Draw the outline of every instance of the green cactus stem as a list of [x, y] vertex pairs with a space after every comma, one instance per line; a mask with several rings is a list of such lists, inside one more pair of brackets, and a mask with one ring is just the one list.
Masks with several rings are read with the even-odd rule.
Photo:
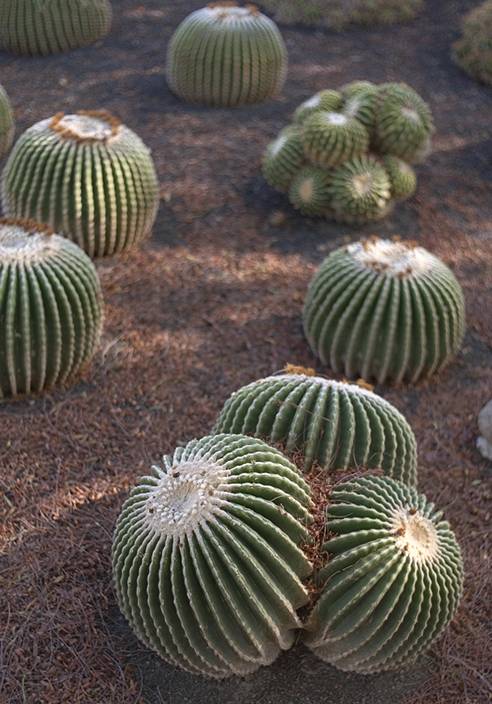
[[294, 114], [294, 124], [302, 124], [308, 117], [317, 112], [323, 111], [326, 112], [338, 111], [342, 107], [343, 101], [342, 95], [338, 91], [330, 90], [323, 90], [302, 103], [296, 110]]
[[414, 169], [408, 164], [397, 157], [391, 156], [385, 156], [382, 161], [385, 169], [389, 177], [391, 192], [391, 197], [397, 200], [404, 200], [412, 196], [415, 192], [417, 185], [417, 179]]
[[0, 160], [7, 154], [11, 147], [13, 142], [15, 130], [14, 116], [8, 95], [2, 86], [0, 84]]
[[369, 147], [369, 137], [366, 129], [358, 120], [338, 112], [317, 111], [304, 121], [302, 135], [305, 154], [307, 159], [314, 165], [327, 168], [331, 168], [363, 154]]
[[304, 152], [300, 130], [294, 126], [290, 126], [281, 131], [276, 140], [269, 145], [265, 154], [263, 161], [263, 175], [268, 184], [277, 190], [284, 192], [288, 191], [294, 178], [298, 173], [305, 161]]
[[332, 173], [331, 182], [329, 188], [334, 219], [341, 222], [356, 223], [364, 223], [380, 219], [386, 215], [390, 206], [391, 190], [390, 178], [384, 167], [379, 163], [375, 157], [369, 155], [359, 157], [346, 162]]

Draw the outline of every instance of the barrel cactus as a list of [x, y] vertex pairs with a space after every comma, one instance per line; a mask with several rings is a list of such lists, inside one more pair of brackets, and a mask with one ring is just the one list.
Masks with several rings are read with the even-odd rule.
[[289, 195], [290, 203], [308, 217], [322, 216], [341, 222], [359, 224], [377, 221], [391, 212], [395, 203], [412, 196], [416, 189], [416, 175], [409, 163], [419, 163], [427, 157], [431, 149], [431, 140], [434, 129], [431, 110], [413, 89], [402, 83], [388, 83], [377, 86], [367, 81], [355, 81], [335, 90], [323, 90], [301, 104], [294, 114], [292, 125], [284, 129], [276, 140], [268, 146], [263, 163], [263, 174], [270, 186]]
[[152, 474], [140, 479], [124, 505], [116, 527], [113, 546], [113, 572], [119, 605], [138, 637], [167, 661], [192, 673], [215, 678], [246, 674], [272, 662], [281, 651], [290, 647], [301, 624], [297, 609], [310, 601], [303, 580], [311, 574], [312, 567], [300, 546], [308, 539], [307, 523], [311, 504], [309, 488], [294, 465], [276, 450], [253, 438], [223, 434], [192, 441], [164, 458], [162, 466], [152, 468]]
[[461, 345], [465, 327], [465, 313], [463, 292], [453, 273], [443, 262], [423, 248], [411, 242], [384, 240], [375, 237], [336, 249], [324, 261], [310, 284], [304, 308], [304, 329], [311, 347], [321, 360], [335, 371], [344, 373], [348, 378], [358, 377], [379, 382], [415, 382], [440, 370], [451, 360]]
[[304, 470], [310, 470], [315, 463], [325, 469], [380, 468], [388, 475], [412, 485], [416, 483], [417, 470], [415, 437], [407, 421], [391, 404], [364, 387], [306, 374], [287, 373], [258, 380], [238, 390], [226, 402], [217, 419], [214, 431], [252, 435], [273, 443], [281, 443], [289, 453], [301, 452]]
[[110, 31], [112, 16], [110, 0], [3, 0], [0, 4], [0, 49], [23, 55], [48, 55], [66, 51], [91, 44], [106, 35]]
[[38, 392], [68, 382], [79, 374], [92, 357], [99, 341], [102, 324], [102, 300], [98, 276], [92, 262], [77, 245], [55, 234], [46, 226], [26, 220], [4, 219], [0, 221], [0, 325], [2, 332], [0, 343], [0, 397], [4, 398]]
[[454, 45], [454, 56], [456, 61], [466, 72], [479, 81], [486, 84], [492, 85], [492, 0], [487, 0], [470, 11], [465, 17], [463, 24], [463, 35]]
[[138, 136], [106, 111], [82, 111], [72, 115], [59, 114], [35, 124], [20, 137], [9, 156], [2, 177], [2, 199], [4, 211], [11, 216], [35, 219], [46, 224], [77, 243], [93, 258], [121, 252], [137, 244], [150, 233], [156, 216], [159, 199], [158, 181], [150, 152]]
[[0, 85], [0, 160], [8, 152], [12, 144], [15, 130], [14, 117], [9, 98], [4, 88]]
[[279, 93], [284, 84], [287, 68], [287, 51], [281, 35], [275, 23], [263, 14], [252, 4], [240, 7], [236, 2], [225, 1], [215, 2], [190, 14], [178, 27], [170, 42], [167, 60], [167, 75], [169, 86], [173, 92], [187, 102], [217, 106], [230, 107], [260, 102]]
[[431, 645], [453, 618], [462, 592], [463, 570], [460, 548], [448, 523], [442, 519], [442, 512], [413, 489], [398, 481], [388, 478], [366, 476], [337, 485], [331, 493], [326, 526], [331, 539], [323, 546], [329, 557], [328, 563], [316, 576], [322, 592], [308, 620], [305, 641], [316, 655], [342, 670], [368, 674], [403, 667], [410, 664]]

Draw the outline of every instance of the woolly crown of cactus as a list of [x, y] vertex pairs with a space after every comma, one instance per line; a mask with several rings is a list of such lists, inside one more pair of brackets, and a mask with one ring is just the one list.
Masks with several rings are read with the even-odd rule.
[[35, 219], [46, 224], [78, 244], [93, 258], [121, 252], [137, 244], [149, 234], [155, 221], [159, 200], [158, 182], [150, 151], [138, 136], [106, 111], [81, 111], [70, 116], [60, 113], [29, 128], [17, 141], [6, 164], [2, 177], [2, 201], [4, 210], [8, 215]]
[[327, 515], [326, 529], [331, 537], [323, 547], [329, 557], [327, 565], [316, 577], [321, 587], [321, 595], [308, 619], [305, 641], [317, 656], [343, 670], [368, 674], [407, 666], [426, 650], [449, 623], [455, 612], [462, 592], [463, 570], [460, 548], [447, 521], [442, 520], [442, 513], [422, 495], [400, 482], [387, 478], [365, 476], [337, 485], [331, 494]]
[[273, 661], [281, 651], [290, 647], [301, 622], [296, 610], [310, 600], [302, 580], [312, 572], [312, 566], [299, 545], [308, 539], [307, 524], [311, 502], [309, 488], [294, 465], [279, 452], [260, 441], [239, 435], [216, 435], [193, 441], [163, 459], [162, 466], [152, 468], [152, 474], [139, 480], [124, 506], [116, 527], [113, 548], [113, 569], [118, 600], [121, 608], [139, 638], [169, 662], [193, 673], [216, 678], [247, 674]]
[[454, 57], [458, 64], [469, 74], [481, 82], [492, 85], [492, 0], [487, 0], [473, 9], [465, 16], [463, 23], [463, 35], [454, 45]]
[[102, 298], [98, 276], [91, 261], [77, 245], [55, 234], [46, 226], [26, 220], [2, 219], [0, 223], [0, 319], [2, 331], [0, 346], [0, 397], [7, 397], [38, 392], [63, 384], [78, 375], [92, 357], [99, 341], [102, 324]]
[[439, 371], [451, 360], [461, 345], [465, 327], [465, 313], [463, 292], [453, 273], [443, 262], [423, 248], [409, 242], [385, 240], [376, 237], [345, 246], [331, 253], [324, 261], [310, 284], [304, 308], [304, 329], [311, 347], [324, 363], [349, 378], [359, 377], [380, 382], [413, 382]]
[[241, 7], [237, 3], [226, 1], [215, 2], [190, 14], [178, 27], [170, 42], [167, 59], [167, 77], [170, 88], [178, 96], [188, 102], [216, 106], [231, 107], [260, 102], [279, 93], [283, 86], [287, 70], [287, 51], [281, 35], [275, 23], [250, 4]]
[[343, 669], [364, 672], [393, 669], [411, 662], [433, 642], [453, 616], [461, 593], [462, 567], [460, 552], [451, 529], [434, 506], [408, 486], [389, 477], [355, 476], [333, 486], [327, 472], [310, 472], [304, 481], [297, 469], [281, 453], [256, 439], [234, 434], [220, 434], [193, 441], [178, 449], [148, 476], [140, 479], [125, 503], [117, 523], [113, 545], [113, 572], [119, 605], [138, 637], [167, 661], [194, 674], [215, 678], [247, 674], [273, 661], [281, 651], [290, 647], [301, 630], [309, 647], [322, 658]]
[[6, 92], [0, 84], [0, 159], [2, 159], [9, 150], [13, 142], [15, 130], [14, 117], [10, 101]]
[[0, 48], [16, 54], [35, 55], [48, 55], [66, 51], [91, 44], [103, 37], [109, 32], [111, 26], [112, 12], [109, 0], [3, 0], [0, 4]]
[[409, 164], [421, 161], [429, 154], [434, 128], [430, 109], [415, 91], [403, 83], [388, 83], [377, 86], [367, 81], [355, 81], [335, 90], [322, 90], [300, 105], [293, 115], [293, 124], [283, 130], [278, 138], [268, 146], [263, 162], [263, 175], [270, 186], [289, 195], [290, 203], [308, 217], [322, 216], [341, 222], [359, 224], [376, 221], [388, 215], [396, 202], [410, 197], [416, 190], [416, 175]]
[[241, 433], [258, 437], [273, 443], [281, 443], [287, 452], [301, 452], [304, 470], [310, 470], [314, 463], [325, 469], [380, 468], [388, 475], [414, 485], [417, 473], [416, 442], [413, 432], [402, 414], [389, 403], [363, 386], [345, 383], [302, 373], [286, 373], [258, 380], [238, 390], [225, 402], [214, 427], [214, 432]]

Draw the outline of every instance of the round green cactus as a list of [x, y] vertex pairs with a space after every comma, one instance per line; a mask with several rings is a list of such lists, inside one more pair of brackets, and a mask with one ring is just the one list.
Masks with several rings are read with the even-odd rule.
[[364, 387], [299, 373], [286, 373], [256, 381], [238, 390], [226, 402], [216, 421], [214, 432], [239, 433], [256, 436], [272, 443], [281, 443], [289, 453], [296, 451], [302, 454], [304, 469], [309, 471], [315, 462], [324, 469], [369, 468], [380, 468], [388, 475], [412, 485], [417, 481], [416, 441], [413, 432], [405, 419], [391, 404]]
[[404, 161], [396, 157], [390, 155], [383, 158], [383, 165], [389, 177], [391, 194], [391, 197], [396, 200], [406, 199], [413, 195], [417, 186], [417, 179], [414, 169]]
[[342, 95], [338, 91], [330, 90], [323, 90], [301, 104], [296, 110], [294, 114], [294, 123], [298, 124], [302, 124], [306, 118], [317, 112], [323, 111], [328, 112], [337, 111], [341, 108], [343, 101]]
[[267, 182], [274, 188], [282, 192], [286, 192], [305, 161], [304, 152], [300, 130], [294, 126], [283, 129], [275, 141], [271, 143], [267, 149], [263, 162], [263, 174]]
[[48, 55], [66, 51], [91, 44], [106, 35], [110, 31], [112, 16], [110, 0], [3, 0], [0, 4], [0, 49], [23, 55]]
[[309, 521], [310, 489], [294, 465], [279, 452], [258, 440], [238, 435], [216, 435], [193, 441], [163, 459], [163, 467], [152, 467], [152, 475], [141, 478], [124, 505], [116, 527], [113, 546], [113, 572], [119, 605], [138, 637], [167, 661], [194, 673], [216, 678], [246, 674], [272, 662], [281, 650], [290, 648], [301, 622], [296, 610], [310, 600], [302, 580], [312, 572], [312, 566], [300, 547], [309, 538], [305, 524]]
[[372, 155], [358, 157], [345, 163], [332, 173], [330, 186], [329, 188], [334, 219], [342, 222], [357, 223], [362, 223], [380, 219], [386, 215], [390, 206], [391, 190], [390, 177], [384, 168]]
[[353, 118], [355, 118], [365, 126], [371, 136], [374, 130], [378, 89], [375, 85], [367, 81], [355, 81], [342, 87], [341, 92], [343, 96], [343, 105], [342, 109], [343, 113]]
[[102, 300], [98, 276], [91, 261], [77, 245], [55, 234], [47, 227], [31, 221], [4, 219], [0, 221], [0, 326], [2, 330], [0, 345], [0, 394], [2, 398], [38, 392], [66, 383], [78, 375], [92, 357], [99, 341], [102, 324]]
[[465, 327], [465, 314], [463, 292], [456, 278], [445, 264], [426, 250], [411, 243], [372, 238], [337, 249], [326, 258], [311, 282], [304, 308], [304, 327], [307, 338], [314, 352], [335, 371], [344, 373], [348, 378], [359, 377], [380, 382], [415, 382], [440, 370], [450, 361], [460, 347]]
[[369, 143], [369, 138], [366, 128], [357, 120], [339, 112], [317, 111], [303, 122], [302, 136], [305, 154], [308, 160], [315, 165], [329, 168], [334, 167], [348, 160], [361, 155], [367, 150]]
[[289, 192], [289, 197], [293, 206], [305, 215], [313, 217], [323, 215], [327, 215], [330, 211], [331, 204], [330, 185], [331, 181], [330, 176], [327, 172], [317, 167], [307, 166], [298, 173], [293, 180]]
[[0, 84], [0, 160], [9, 151], [12, 145], [15, 131], [14, 117], [10, 101], [6, 92]]
[[285, 81], [287, 69], [287, 51], [281, 35], [275, 23], [263, 14], [253, 5], [238, 7], [237, 2], [215, 2], [189, 15], [179, 26], [170, 42], [167, 60], [167, 77], [170, 88], [178, 96], [188, 102], [217, 106], [230, 107], [260, 102], [279, 93]]
[[376, 115], [374, 140], [378, 150], [384, 154], [390, 154], [401, 158], [411, 163], [419, 159], [422, 151], [434, 130], [432, 114], [428, 106], [414, 90], [404, 83], [387, 83], [379, 87]]
[[322, 587], [321, 595], [308, 620], [305, 641], [317, 656], [342, 670], [368, 674], [408, 666], [431, 645], [453, 618], [462, 592], [463, 570], [460, 548], [447, 521], [442, 520], [442, 513], [413, 489], [393, 479], [367, 476], [340, 484], [332, 492], [328, 508], [326, 528], [331, 537], [323, 547], [329, 556], [328, 564], [317, 576]]
[[137, 244], [149, 234], [155, 221], [159, 200], [158, 182], [150, 151], [135, 133], [104, 111], [83, 111], [73, 115], [58, 114], [31, 127], [20, 137], [10, 155], [2, 175], [2, 202], [5, 213], [19, 217], [32, 218], [49, 225], [58, 232], [79, 244], [92, 258], [121, 252]]
[[463, 24], [463, 35], [459, 41], [454, 44], [454, 57], [458, 64], [469, 74], [481, 82], [492, 85], [492, 0], [487, 0], [480, 5], [472, 9], [465, 17]]

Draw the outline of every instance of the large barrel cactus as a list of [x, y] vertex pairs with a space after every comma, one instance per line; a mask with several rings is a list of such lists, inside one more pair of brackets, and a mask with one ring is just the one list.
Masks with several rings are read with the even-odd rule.
[[388, 478], [364, 477], [339, 484], [332, 492], [328, 509], [326, 527], [331, 539], [323, 546], [329, 557], [327, 566], [316, 576], [322, 592], [308, 620], [305, 640], [316, 655], [343, 670], [368, 674], [402, 667], [410, 664], [432, 644], [454, 616], [462, 590], [463, 569], [460, 549], [447, 521], [442, 520], [442, 513], [422, 495], [400, 482]]
[[311, 282], [304, 307], [304, 330], [313, 351], [336, 372], [344, 373], [348, 378], [359, 377], [369, 381], [386, 382], [413, 382], [439, 371], [451, 360], [461, 345], [465, 327], [465, 313], [463, 292], [453, 273], [443, 262], [423, 248], [410, 243], [373, 238], [345, 246], [331, 253], [325, 260]]
[[6, 164], [2, 177], [2, 199], [4, 211], [9, 215], [35, 219], [46, 224], [77, 243], [93, 258], [121, 252], [137, 244], [149, 234], [155, 221], [159, 199], [158, 181], [150, 151], [136, 134], [105, 111], [82, 111], [72, 115], [60, 113], [29, 128], [17, 141]]
[[0, 84], [0, 160], [7, 153], [12, 145], [15, 130], [14, 117], [10, 101], [6, 92]]
[[255, 439], [236, 435], [216, 435], [193, 441], [164, 459], [161, 467], [153, 467], [152, 474], [140, 480], [125, 503], [116, 527], [113, 549], [113, 567], [117, 596], [121, 608], [139, 638], [169, 662], [193, 673], [216, 678], [247, 674], [273, 661], [281, 650], [291, 647], [301, 622], [296, 610], [309, 602], [308, 592], [302, 581], [313, 569], [300, 546], [309, 537], [305, 525], [309, 519], [310, 490], [295, 466], [278, 451]]
[[262, 438], [269, 442], [282, 444], [288, 452], [301, 452], [304, 470], [309, 470], [315, 463], [326, 469], [382, 468], [386, 474], [412, 485], [416, 483], [417, 462], [415, 437], [405, 418], [389, 403], [371, 391], [359, 386], [304, 374], [287, 373], [258, 380], [238, 390], [226, 402], [216, 421], [214, 432], [241, 433]]
[[276, 25], [251, 4], [241, 7], [237, 3], [226, 0], [222, 2], [214, 2], [190, 15], [180, 24], [172, 38], [168, 49], [167, 68], [168, 83], [173, 92], [186, 101], [214, 106], [230, 107], [260, 102], [279, 93], [285, 81], [287, 66], [287, 54], [284, 42]]
[[377, 86], [367, 81], [355, 81], [335, 90], [322, 90], [299, 106], [293, 115], [293, 124], [283, 130], [278, 138], [268, 146], [263, 161], [263, 174], [270, 186], [289, 195], [290, 203], [302, 213], [309, 216], [322, 216], [341, 222], [360, 224], [378, 220], [390, 213], [395, 203], [410, 197], [416, 190], [416, 175], [410, 164], [422, 161], [429, 153], [434, 129], [431, 111], [427, 105], [413, 89], [402, 83], [388, 83]]
[[454, 57], [458, 64], [469, 74], [481, 82], [492, 85], [492, 0], [487, 0], [470, 11], [464, 18], [462, 36], [454, 45]]
[[107, 34], [111, 26], [112, 12], [109, 0], [0, 0], [0, 48], [17, 54], [34, 55], [48, 55], [66, 51], [91, 44]]
[[0, 397], [9, 397], [37, 392], [68, 382], [81, 372], [93, 355], [99, 340], [102, 324], [102, 300], [98, 276], [92, 262], [77, 245], [55, 234], [47, 227], [31, 221], [2, 219], [0, 226]]

